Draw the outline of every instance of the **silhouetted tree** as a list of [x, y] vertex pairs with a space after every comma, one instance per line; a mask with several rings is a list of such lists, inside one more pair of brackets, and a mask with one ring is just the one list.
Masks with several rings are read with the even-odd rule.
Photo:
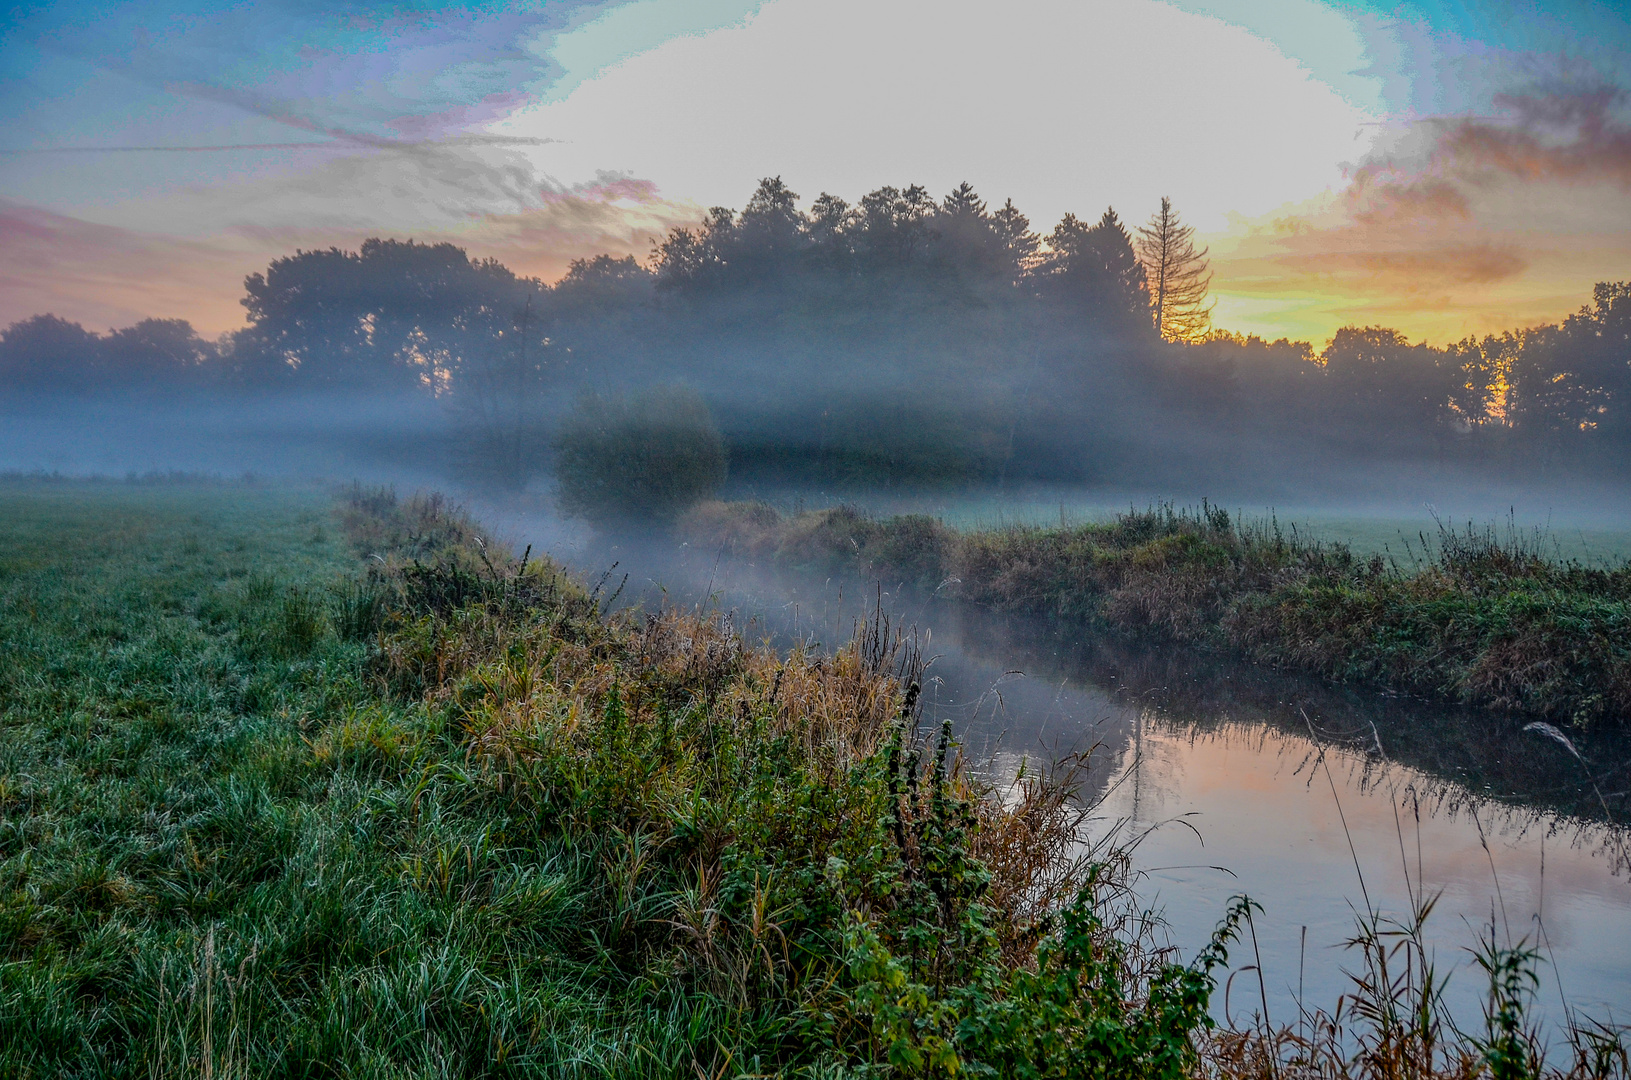
[[1500, 335], [1488, 335], [1481, 340], [1470, 336], [1444, 350], [1444, 364], [1454, 374], [1450, 380], [1448, 408], [1460, 426], [1468, 433], [1476, 429], [1511, 428], [1517, 421], [1517, 400], [1513, 392], [1513, 379], [1519, 375], [1527, 333], [1509, 331]]
[[1593, 387], [1602, 393], [1596, 400], [1578, 402], [1576, 407], [1580, 430], [1602, 430], [1620, 439], [1631, 439], [1631, 281], [1597, 283], [1593, 291], [1593, 302], [1565, 320], [1561, 328], [1561, 350], [1573, 379], [1580, 385]]
[[1208, 249], [1196, 250], [1193, 242], [1194, 228], [1182, 223], [1169, 198], [1162, 197], [1159, 210], [1147, 225], [1138, 229], [1138, 249], [1147, 277], [1154, 327], [1164, 340], [1191, 342], [1203, 339], [1210, 325], [1211, 307], [1206, 301], [1211, 279], [1207, 261]]
[[95, 384], [97, 363], [102, 341], [99, 335], [74, 322], [49, 314], [41, 314], [12, 324], [0, 333], [0, 383], [8, 387], [61, 390], [89, 388]]
[[803, 269], [802, 261], [808, 247], [807, 221], [797, 208], [797, 196], [777, 177], [763, 179], [735, 224], [732, 237], [734, 250], [726, 256], [738, 278], [758, 289], [770, 287], [787, 287], [789, 278], [795, 277]]
[[108, 379], [121, 382], [176, 381], [201, 375], [205, 366], [218, 358], [215, 346], [199, 337], [190, 323], [181, 319], [155, 319], [149, 318], [126, 328], [113, 331], [102, 340], [103, 366]]
[[935, 237], [934, 222], [936, 206], [926, 189], [918, 184], [902, 189], [886, 186], [869, 193], [862, 198], [851, 228], [859, 271], [872, 286], [898, 287], [907, 283], [927, 263]]
[[1030, 272], [1040, 246], [1040, 238], [1030, 230], [1030, 220], [1014, 206], [1010, 199], [1005, 201], [1004, 206], [992, 214], [993, 228], [1004, 247], [1015, 269], [1016, 281]]
[[1048, 253], [1042, 266], [1054, 296], [1084, 316], [1098, 330], [1124, 339], [1149, 336], [1149, 301], [1144, 271], [1134, 251], [1131, 240], [1113, 209], [1107, 209], [1097, 224], [1091, 226], [1068, 213], [1048, 237]]
[[445, 243], [433, 245], [370, 239], [355, 253], [338, 250], [303, 252], [273, 262], [266, 273], [246, 278], [246, 306], [253, 333], [252, 344], [286, 367], [303, 383], [424, 389], [436, 393], [447, 392], [465, 353], [513, 322], [514, 312], [523, 301], [525, 286], [497, 261], [472, 262], [461, 248]]
[[995, 215], [966, 181], [945, 196], [933, 217], [938, 266], [935, 274], [952, 291], [947, 298], [982, 303], [1012, 299], [1004, 296], [1020, 281], [1027, 269], [1028, 258], [1035, 251], [1036, 239], [1028, 233], [1028, 223], [1020, 214], [1016, 223], [1011, 202]]
[[674, 228], [654, 252], [656, 287], [661, 291], [697, 299], [722, 284], [735, 229], [735, 213], [727, 207], [713, 207], [697, 229]]
[[1442, 362], [1442, 354], [1423, 344], [1412, 345], [1402, 334], [1384, 327], [1341, 327], [1321, 355], [1336, 407], [1363, 422], [1362, 431], [1378, 438], [1384, 425], [1395, 438], [1408, 431], [1431, 437], [1445, 416], [1459, 372], [1453, 365]]
[[[1207, 257], [1167, 200], [1134, 240], [1112, 209], [1093, 222], [1066, 215], [1043, 243], [1011, 200], [994, 210], [965, 182], [936, 200], [921, 186], [878, 188], [854, 203], [824, 192], [804, 211], [780, 176], [761, 180], [742, 213], [716, 206], [698, 226], [670, 231], [646, 263], [605, 255], [577, 261], [551, 288], [450, 245], [370, 239], [357, 250], [298, 251], [245, 280], [249, 326], [209, 344], [182, 320], [149, 319], [103, 336], [49, 314], [21, 321], [0, 332], [0, 385], [63, 391], [200, 379], [201, 383], [413, 390], [438, 394], [461, 421], [462, 457], [473, 473], [513, 486], [534, 470], [568, 387], [615, 390], [684, 379], [710, 397], [735, 453], [833, 479], [896, 480], [1016, 475], [1079, 476], [1083, 460], [1130, 475], [1160, 456], [1124, 450], [1139, 444], [1223, 447], [1229, 438], [1311, 446], [1359, 439], [1421, 451], [1423, 440], [1518, 464], [1533, 460], [1620, 467], [1631, 446], [1631, 282], [1599, 283], [1589, 304], [1560, 323], [1429, 348], [1385, 327], [1343, 327], [1317, 358], [1308, 344], [1209, 332]], [[1183, 347], [1152, 347], [1158, 335]]]

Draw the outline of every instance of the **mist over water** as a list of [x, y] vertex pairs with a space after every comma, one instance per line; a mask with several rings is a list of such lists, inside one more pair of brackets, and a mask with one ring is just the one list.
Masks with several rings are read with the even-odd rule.
[[570, 536], [549, 517], [491, 506], [487, 513], [515, 543], [545, 541], [621, 607], [681, 606], [720, 612], [747, 635], [782, 647], [835, 648], [879, 608], [931, 658], [924, 694], [924, 727], [949, 717], [968, 758], [1001, 791], [1017, 773], [1085, 752], [1079, 796], [1095, 806], [1091, 830], [1135, 840], [1140, 894], [1167, 919], [1171, 942], [1189, 955], [1204, 942], [1232, 895], [1247, 893], [1265, 906], [1255, 923], [1257, 951], [1236, 966], [1262, 962], [1264, 986], [1248, 971], [1213, 1003], [1244, 1018], [1267, 1000], [1271, 1017], [1293, 1022], [1298, 1002], [1327, 1006], [1350, 989], [1343, 949], [1357, 914], [1372, 905], [1387, 918], [1405, 919], [1414, 899], [1441, 894], [1427, 934], [1443, 973], [1455, 972], [1445, 1001], [1459, 1024], [1479, 1024], [1485, 985], [1468, 952], [1493, 919], [1500, 940], [1528, 939], [1545, 957], [1538, 1014], [1553, 1022], [1568, 1008], [1619, 1018], [1631, 992], [1631, 835], [1631, 742], [1606, 730], [1574, 738], [1585, 765], [1547, 736], [1475, 712], [1365, 690], [1340, 688], [1180, 649], [1153, 649], [1060, 630], [1026, 617], [1000, 616], [887, 582], [799, 574], [646, 536]]
[[[1158, 503], [1211, 506], [1411, 568], [1431, 554], [1438, 525], [1489, 527], [1547, 558], [1617, 566], [1631, 555], [1627, 370], [1601, 343], [1631, 315], [1631, 288], [1615, 285], [1569, 322], [1527, 335], [1432, 349], [1375, 327], [1342, 332], [1325, 348], [1220, 335], [1177, 344], [1155, 335], [1131, 236], [1111, 213], [1094, 226], [1070, 217], [1044, 241], [1011, 205], [993, 211], [965, 188], [936, 203], [920, 189], [879, 189], [856, 207], [826, 197], [804, 213], [779, 181], [765, 181], [746, 211], [671, 234], [650, 266], [608, 258], [579, 263], [561, 283], [544, 287], [451, 247], [371, 242], [360, 252], [302, 252], [249, 279], [251, 326], [161, 377], [108, 379], [107, 354], [70, 378], [15, 381], [0, 400], [0, 470], [78, 476], [197, 474], [450, 490], [516, 549], [553, 556], [626, 607], [701, 607], [779, 648], [834, 649], [871, 613], [882, 613], [931, 657], [924, 719], [951, 719], [968, 759], [1000, 790], [1020, 772], [1085, 753], [1080, 796], [1095, 807], [1094, 830], [1136, 842], [1143, 896], [1165, 913], [1174, 945], [1193, 955], [1236, 892], [1264, 904], [1254, 929], [1263, 980], [1235, 978], [1216, 1008], [1293, 1019], [1299, 999], [1329, 1008], [1348, 987], [1340, 947], [1366, 907], [1395, 915], [1442, 889], [1430, 937], [1457, 978], [1448, 1001], [1463, 1024], [1478, 1020], [1479, 986], [1463, 952], [1491, 922], [1500, 940], [1538, 943], [1548, 964], [1542, 1009], [1555, 1018], [1566, 1004], [1614, 1020], [1631, 1000], [1631, 887], [1623, 822], [1631, 815], [1631, 749], [1615, 731], [1572, 732], [1579, 758], [1545, 735], [1496, 717], [1301, 679], [1171, 647], [1138, 647], [961, 605], [890, 581], [807, 577], [682, 543], [650, 510], [712, 495], [796, 510], [848, 503], [874, 515], [927, 514], [955, 527], [1082, 523]], [[696, 490], [663, 490], [665, 468], [689, 446], [715, 451]], [[556, 479], [575, 493], [594, 526], [558, 511]], [[39, 359], [13, 326], [0, 365]], [[624, 485], [648, 505], [596, 506]], [[599, 470], [565, 465], [600, 445]], [[123, 348], [83, 336], [77, 348]]]
[[[458, 431], [445, 407], [410, 396], [289, 395], [252, 402], [199, 397], [11, 401], [0, 437], [0, 468], [74, 475], [185, 472], [382, 483], [453, 491], [513, 546], [551, 554], [625, 606], [697, 606], [726, 613], [749, 638], [831, 650], [877, 605], [933, 659], [925, 692], [925, 722], [951, 718], [966, 754], [1000, 788], [1018, 772], [1086, 751], [1081, 797], [1095, 804], [1093, 830], [1136, 839], [1141, 894], [1167, 918], [1172, 943], [1189, 955], [1204, 941], [1232, 894], [1247, 893], [1265, 906], [1255, 930], [1266, 981], [1240, 975], [1215, 1005], [1241, 1016], [1268, 1003], [1271, 1017], [1294, 1019], [1298, 1000], [1329, 1004], [1348, 989], [1341, 946], [1366, 903], [1402, 918], [1413, 894], [1443, 892], [1430, 934], [1444, 970], [1456, 970], [1447, 1004], [1463, 1025], [1478, 1021], [1482, 987], [1466, 951], [1493, 916], [1499, 933], [1543, 947], [1541, 1015], [1556, 1019], [1563, 1005], [1619, 1020], [1631, 993], [1631, 886], [1624, 821], [1631, 815], [1631, 748], [1609, 732], [1575, 736], [1589, 770], [1548, 739], [1456, 709], [1348, 690], [1173, 649], [1137, 649], [951, 603], [890, 582], [804, 576], [679, 544], [664, 531], [608, 533], [558, 514], [545, 483], [514, 494], [471, 489], [450, 463], [446, 445]], [[1630, 533], [1625, 505], [1600, 480], [1520, 489], [1423, 468], [1400, 476], [1291, 490], [1284, 503], [1248, 483], [1228, 491], [1246, 510], [1407, 558], [1406, 547], [1439, 516], [1541, 529], [1558, 556], [1619, 561]], [[723, 494], [765, 499], [789, 509], [848, 501], [877, 514], [925, 512], [962, 526], [1090, 520], [1163, 497], [1183, 503], [1214, 495], [1194, 488], [991, 482], [913, 491], [757, 482], [736, 478]]]

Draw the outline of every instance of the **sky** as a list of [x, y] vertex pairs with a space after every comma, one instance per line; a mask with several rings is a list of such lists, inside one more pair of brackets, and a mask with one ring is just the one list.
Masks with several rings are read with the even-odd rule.
[[1217, 325], [1240, 332], [1323, 342], [1340, 325], [1386, 325], [1434, 343], [1558, 319], [1585, 303], [1595, 281], [1631, 279], [1631, 12], [1600, 0], [1353, 0], [524, 0], [518, 3], [32, 0], [0, 17], [0, 325], [46, 310], [102, 330], [150, 316], [187, 318], [209, 335], [243, 324], [242, 278], [295, 249], [354, 247], [369, 235], [451, 241], [529, 274], [558, 278], [571, 260], [604, 252], [648, 256], [654, 240], [718, 205], [741, 207], [761, 176], [778, 175], [807, 201], [824, 191], [854, 200], [879, 185], [921, 183], [939, 194], [966, 180], [995, 205], [1010, 197], [1044, 234], [1066, 212], [1095, 219], [1107, 205], [1141, 223], [1167, 195], [1211, 250]]

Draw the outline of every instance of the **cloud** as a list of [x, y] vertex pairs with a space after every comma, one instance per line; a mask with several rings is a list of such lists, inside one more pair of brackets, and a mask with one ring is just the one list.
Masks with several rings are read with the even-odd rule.
[[1414, 122], [1416, 151], [1374, 157], [1356, 172], [1356, 182], [1392, 174], [1433, 174], [1452, 181], [1481, 186], [1512, 181], [1607, 182], [1631, 187], [1631, 117], [1627, 117], [1628, 94], [1617, 86], [1598, 84], [1494, 95], [1496, 112], [1490, 116], [1428, 118]]
[[243, 95], [242, 103], [279, 101], [282, 120], [375, 135], [441, 136], [494, 118], [524, 99], [525, 88], [547, 82], [560, 71], [546, 51], [526, 47], [524, 42], [550, 39], [619, 0], [578, 0], [532, 5], [457, 4], [406, 9], [397, 4], [349, 4], [342, 14], [329, 5], [291, 0], [167, 9], [166, 2], [91, 7], [71, 1], [41, 9], [19, 23], [0, 52], [0, 71], [15, 73], [30, 69], [29, 50], [71, 57], [94, 69], [113, 71], [149, 87], [177, 87], [193, 94]]
[[243, 321], [234, 291], [253, 262], [225, 244], [191, 242], [93, 223], [0, 198], [0, 324], [48, 311], [99, 329], [128, 325], [148, 316], [189, 318], [209, 332]]
[[[1301, 332], [1322, 337], [1359, 309], [1365, 322], [1392, 316], [1406, 332], [1441, 340], [1560, 318], [1583, 302], [1595, 281], [1624, 279], [1631, 270], [1631, 217], [1625, 213], [1627, 189], [1631, 189], [1631, 125], [1627, 121], [1627, 94], [1617, 86], [1554, 79], [1520, 91], [1494, 95], [1498, 109], [1481, 116], [1427, 117], [1393, 124], [1340, 191], [1258, 221], [1241, 220], [1230, 232], [1212, 237], [1220, 309], [1227, 314], [1234, 300], [1294, 297], [1301, 301], [1288, 317]], [[1243, 329], [1285, 333], [1288, 327], [1250, 323], [1280, 317], [1243, 303], [1232, 307], [1248, 315]]]
[[449, 241], [467, 249], [473, 258], [495, 257], [520, 274], [552, 280], [564, 273], [572, 260], [607, 253], [644, 258], [668, 229], [700, 222], [703, 210], [694, 204], [668, 201], [650, 181], [608, 172], [589, 183], [537, 188], [528, 206], [513, 211], [470, 214], [437, 228], [408, 230], [315, 222], [307, 225], [250, 222], [200, 238], [188, 239], [95, 223], [0, 198], [0, 325], [46, 311], [104, 330], [152, 316], [189, 318], [206, 335], [243, 325], [243, 277], [300, 248], [358, 247], [364, 238], [375, 235], [430, 242]]
[[1301, 272], [1336, 277], [1359, 271], [1366, 279], [1363, 291], [1399, 294], [1440, 293], [1446, 284], [1489, 284], [1513, 278], [1528, 268], [1530, 259], [1514, 248], [1487, 242], [1472, 244], [1422, 248], [1366, 249], [1365, 237], [1358, 239], [1357, 250], [1341, 250], [1341, 245], [1331, 243], [1331, 237], [1323, 237], [1318, 251], [1286, 253], [1275, 258], [1278, 265]]
[[1525, 181], [1608, 182], [1631, 188], [1631, 127], [1621, 114], [1628, 95], [1621, 88], [1600, 86], [1571, 92], [1498, 96], [1497, 103], [1508, 115], [1500, 120], [1471, 120], [1447, 125], [1437, 152], [1458, 172], [1472, 180], [1508, 177]]
[[1359, 172], [1345, 194], [1355, 220], [1365, 224], [1387, 224], [1426, 221], [1435, 222], [1453, 218], [1465, 220], [1471, 216], [1471, 202], [1458, 186], [1441, 178], [1402, 177], [1366, 168]]
[[518, 273], [551, 281], [565, 273], [571, 261], [604, 253], [619, 257], [631, 255], [644, 262], [657, 242], [675, 227], [692, 227], [702, 221], [705, 209], [695, 203], [666, 199], [653, 182], [619, 173], [602, 172], [595, 180], [568, 186], [557, 185], [540, 193], [539, 204], [519, 212], [486, 214], [435, 235], [464, 245], [475, 255], [495, 257]]
[[941, 192], [967, 180], [990, 199], [1010, 197], [1044, 227], [1068, 212], [1095, 216], [1111, 203], [1127, 218], [1141, 221], [1167, 193], [1193, 222], [1221, 224], [1230, 209], [1257, 213], [1343, 181], [1338, 162], [1355, 154], [1355, 132], [1372, 119], [1269, 43], [1238, 27], [1151, 0], [1085, 5], [1073, 0], [1015, 0], [1001, 9], [957, 0], [771, 0], [737, 25], [673, 39], [605, 69], [563, 98], [520, 108], [491, 130], [561, 138], [550, 168], [570, 177], [613, 166], [656, 179], [666, 191], [709, 205], [740, 205], [761, 175], [778, 174], [807, 198], [825, 190], [853, 199], [882, 184], [919, 182]]

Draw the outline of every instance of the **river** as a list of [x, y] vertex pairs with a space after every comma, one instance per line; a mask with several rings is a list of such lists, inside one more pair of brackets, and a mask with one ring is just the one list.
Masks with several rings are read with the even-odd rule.
[[1439, 896], [1426, 930], [1440, 974], [1451, 974], [1445, 1003], [1460, 1026], [1480, 1030], [1485, 984], [1468, 951], [1491, 929], [1502, 944], [1524, 942], [1542, 952], [1537, 1013], [1555, 1021], [1565, 1008], [1603, 1020], [1631, 1021], [1631, 839], [1620, 823], [1631, 817], [1631, 743], [1615, 735], [1568, 738], [1468, 710], [1318, 682], [1186, 650], [1142, 647], [971, 607], [882, 582], [815, 577], [665, 542], [590, 539], [546, 516], [482, 506], [479, 513], [511, 541], [547, 551], [617, 595], [617, 605], [702, 607], [728, 613], [750, 638], [829, 649], [849, 639], [856, 621], [880, 604], [895, 626], [916, 633], [926, 656], [925, 723], [951, 718], [966, 754], [1000, 788], [1018, 772], [1076, 752], [1089, 754], [1079, 796], [1093, 807], [1090, 832], [1134, 840], [1139, 897], [1162, 914], [1171, 943], [1189, 957], [1204, 943], [1233, 895], [1244, 893], [1262, 905], [1250, 938], [1232, 953], [1235, 970], [1260, 963], [1260, 971], [1237, 973], [1214, 1007], [1240, 1020], [1265, 1007], [1274, 1023], [1295, 1023], [1299, 1005], [1330, 1010], [1353, 985], [1347, 973], [1360, 959], [1344, 946], [1364, 911], [1402, 920], [1422, 897]]

